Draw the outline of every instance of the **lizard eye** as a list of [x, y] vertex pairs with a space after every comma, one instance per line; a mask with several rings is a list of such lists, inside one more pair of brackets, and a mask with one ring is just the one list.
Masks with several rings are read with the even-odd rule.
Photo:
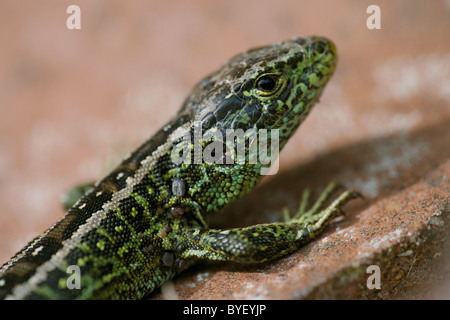
[[256, 87], [260, 90], [266, 92], [270, 92], [277, 88], [278, 81], [278, 77], [277, 77], [274, 75], [266, 75], [259, 78], [256, 83]]
[[264, 74], [257, 78], [254, 85], [257, 92], [255, 93], [261, 97], [268, 97], [273, 95], [280, 90], [280, 88], [284, 86], [284, 82], [281, 74], [272, 73], [268, 74]]

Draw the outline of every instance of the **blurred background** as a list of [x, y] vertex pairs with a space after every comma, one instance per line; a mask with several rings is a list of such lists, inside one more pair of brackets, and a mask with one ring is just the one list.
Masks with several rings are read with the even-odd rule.
[[[339, 56], [338, 68], [323, 95], [320, 103], [281, 154], [280, 171], [300, 163], [311, 161], [328, 150], [399, 132], [414, 130], [450, 119], [450, 1], [368, 1], [282, 0], [278, 1], [244, 0], [240, 1], [218, 0], [173, 1], [63, 0], [23, 1], [1, 0], [0, 5], [0, 265], [36, 235], [44, 230], [65, 214], [59, 204], [59, 196], [76, 184], [98, 179], [130, 151], [152, 135], [176, 112], [195, 83], [219, 67], [231, 57], [250, 48], [301, 35], [322, 35], [336, 43]], [[388, 175], [406, 163], [413, 163], [430, 149], [425, 141], [406, 146], [400, 157], [385, 158], [388, 162], [378, 174]], [[373, 200], [383, 193], [383, 185], [374, 177], [354, 178], [348, 182]], [[74, 3], [81, 8], [81, 30], [70, 30], [65, 26], [69, 15], [65, 10]], [[381, 30], [370, 30], [365, 23], [370, 15], [365, 11], [373, 3], [381, 8]], [[450, 136], [446, 125], [440, 125], [441, 135]], [[395, 154], [396, 150], [385, 150], [380, 152]], [[409, 142], [402, 140], [401, 150]]]

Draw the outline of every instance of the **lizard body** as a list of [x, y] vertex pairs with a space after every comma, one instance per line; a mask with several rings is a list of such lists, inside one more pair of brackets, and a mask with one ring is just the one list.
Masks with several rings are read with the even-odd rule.
[[[207, 216], [220, 210], [229, 203], [251, 190], [261, 178], [261, 163], [220, 163], [219, 159], [233, 156], [228, 153], [214, 154], [215, 163], [197, 162], [192, 155], [180, 163], [173, 162], [174, 147], [182, 141], [180, 133], [193, 134], [196, 125], [204, 131], [224, 132], [229, 129], [276, 129], [279, 133], [280, 150], [312, 108], [334, 70], [336, 62], [335, 46], [325, 38], [307, 37], [292, 39], [249, 51], [233, 58], [219, 70], [200, 82], [186, 99], [181, 109], [174, 118], [75, 203], [61, 220], [33, 240], [0, 268], [0, 298], [13, 299], [138, 299], [144, 297], [178, 273], [199, 260], [236, 261], [242, 263], [255, 263], [277, 258], [292, 252], [311, 240], [346, 201], [356, 195], [350, 191], [344, 193], [325, 209], [320, 208], [336, 186], [331, 185], [311, 210], [301, 212], [287, 221], [226, 230], [208, 229]], [[81, 278], [81, 289], [68, 289], [67, 280], [69, 266], [78, 266]], [[208, 141], [199, 140], [203, 151], [208, 147]], [[187, 145], [189, 150], [193, 147], [192, 141]]]

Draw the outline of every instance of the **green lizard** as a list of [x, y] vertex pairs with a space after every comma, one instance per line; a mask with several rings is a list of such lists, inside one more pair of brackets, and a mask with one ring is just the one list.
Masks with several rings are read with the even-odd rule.
[[[337, 186], [331, 183], [310, 209], [306, 210], [308, 192], [298, 213], [292, 217], [287, 213], [284, 222], [262, 224], [225, 230], [209, 229], [207, 224], [208, 216], [250, 191], [261, 178], [262, 163], [258, 159], [255, 164], [249, 161], [249, 138], [245, 145], [246, 157], [244, 162], [224, 163], [217, 160], [234, 158], [233, 153], [213, 154], [215, 161], [198, 163], [190, 156], [180, 163], [173, 161], [177, 145], [183, 140], [178, 132], [193, 133], [196, 126], [200, 126], [202, 131], [224, 132], [229, 129], [269, 129], [278, 130], [280, 150], [314, 105], [334, 70], [337, 58], [334, 44], [321, 36], [292, 39], [249, 51], [233, 58], [216, 72], [201, 81], [187, 98], [178, 114], [165, 126], [135, 151], [107, 176], [96, 184], [73, 205], [62, 219], [32, 241], [0, 268], [0, 298], [13, 299], [139, 299], [149, 294], [157, 287], [194, 263], [202, 260], [233, 261], [241, 263], [259, 263], [291, 253], [310, 241], [340, 209], [350, 199], [358, 195], [350, 190], [342, 193], [325, 209], [325, 204]], [[79, 268], [80, 288], [69, 289], [70, 265]], [[215, 140], [198, 139], [203, 151]], [[192, 141], [186, 148], [193, 149]]]

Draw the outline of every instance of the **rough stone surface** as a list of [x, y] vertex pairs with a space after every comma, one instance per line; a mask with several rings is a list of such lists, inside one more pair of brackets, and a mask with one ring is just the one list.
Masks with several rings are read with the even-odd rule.
[[[279, 173], [266, 178], [258, 188], [211, 222], [217, 227], [233, 227], [280, 220], [282, 207], [296, 210], [303, 188], [310, 187], [317, 193], [332, 180], [361, 192], [365, 196], [345, 206], [345, 217], [337, 218], [318, 239], [290, 256], [264, 265], [206, 264], [190, 269], [153, 294], [152, 299], [379, 299], [450, 298], [449, 194], [450, 156], [450, 1], [376, 1], [381, 9], [381, 30], [369, 30], [366, 25], [368, 3], [363, 1], [229, 1], [154, 1], [76, 0], [82, 11], [82, 30], [71, 31], [66, 28], [67, 8], [74, 1], [3, 0], [0, 5], [0, 253], [0, 264], [63, 215], [57, 198], [71, 186], [100, 178], [126, 154], [150, 136], [175, 113], [194, 84], [235, 54], [249, 48], [295, 36], [315, 34], [327, 36], [335, 42], [340, 56], [336, 73], [313, 112], [281, 153]], [[367, 289], [367, 268], [374, 264], [381, 269], [381, 289]]]

